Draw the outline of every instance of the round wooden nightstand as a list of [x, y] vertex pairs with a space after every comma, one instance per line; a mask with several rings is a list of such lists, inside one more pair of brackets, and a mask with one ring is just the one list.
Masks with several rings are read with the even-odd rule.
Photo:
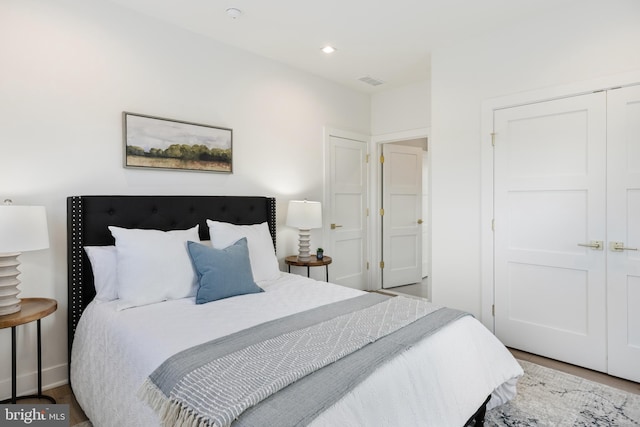
[[[0, 329], [11, 327], [12, 345], [12, 398], [0, 401], [0, 404], [9, 403], [15, 404], [17, 400], [33, 398], [44, 399], [48, 400], [52, 403], [56, 403], [54, 398], [42, 394], [42, 374], [41, 351], [41, 327], [40, 323], [41, 319], [56, 311], [57, 307], [57, 301], [53, 299], [43, 298], [23, 298], [21, 301], [21, 311], [7, 315], [0, 316]], [[37, 371], [38, 383], [37, 395], [17, 396], [16, 379], [17, 374], [16, 363], [16, 327], [33, 321], [37, 321], [37, 359], [38, 369]]]
[[328, 283], [328, 265], [332, 263], [332, 258], [325, 255], [322, 259], [318, 259], [315, 255], [311, 255], [310, 260], [306, 261], [299, 261], [297, 255], [285, 257], [285, 262], [288, 267], [289, 274], [291, 270], [291, 266], [302, 266], [307, 267], [307, 277], [309, 277], [310, 267], [325, 266], [326, 276], [326, 280]]

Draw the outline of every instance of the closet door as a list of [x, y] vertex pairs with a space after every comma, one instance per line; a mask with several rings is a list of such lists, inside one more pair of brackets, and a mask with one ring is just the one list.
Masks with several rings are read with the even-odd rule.
[[[609, 374], [640, 382], [640, 130], [640, 86], [635, 86], [608, 91], [608, 143], [607, 222], [609, 246], [607, 250], [608, 289], [607, 293], [608, 313], [608, 340]], [[620, 249], [615, 249], [612, 245], [617, 243]]]
[[494, 115], [495, 147], [494, 151], [495, 255], [495, 334], [508, 346], [601, 371], [607, 371], [605, 255], [604, 251], [606, 192], [606, 94], [602, 92], [499, 110]]

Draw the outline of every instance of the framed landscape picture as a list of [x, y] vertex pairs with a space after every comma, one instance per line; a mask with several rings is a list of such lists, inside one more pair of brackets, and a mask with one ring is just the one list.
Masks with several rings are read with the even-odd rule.
[[125, 112], [123, 112], [124, 166], [130, 168], [150, 168], [170, 170], [183, 170], [228, 173], [233, 173], [232, 129]]

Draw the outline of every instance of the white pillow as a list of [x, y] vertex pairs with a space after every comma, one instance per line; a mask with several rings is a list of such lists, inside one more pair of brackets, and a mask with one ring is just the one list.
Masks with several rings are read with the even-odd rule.
[[85, 246], [84, 249], [86, 251], [92, 267], [94, 279], [94, 284], [96, 291], [96, 299], [104, 301], [111, 301], [117, 299], [117, 266], [116, 247], [112, 245], [110, 246]]
[[209, 228], [212, 247], [218, 249], [223, 249], [231, 245], [243, 237], [247, 238], [251, 267], [254, 281], [275, 280], [280, 276], [279, 265], [276, 257], [272, 238], [268, 226], [266, 222], [260, 224], [250, 225], [237, 225], [229, 223], [207, 220], [207, 224]]
[[168, 300], [188, 297], [196, 295], [197, 277], [187, 250], [187, 241], [199, 242], [198, 226], [185, 230], [162, 231], [158, 230], [128, 229], [112, 226], [108, 226], [116, 241], [117, 263], [117, 294], [121, 301], [118, 305], [118, 310]]

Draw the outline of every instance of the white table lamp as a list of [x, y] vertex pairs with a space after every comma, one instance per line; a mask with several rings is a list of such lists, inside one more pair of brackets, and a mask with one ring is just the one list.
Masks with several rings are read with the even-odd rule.
[[6, 315], [20, 311], [21, 307], [21, 301], [17, 296], [20, 292], [18, 288], [20, 281], [17, 277], [20, 273], [17, 267], [21, 264], [17, 259], [21, 252], [49, 248], [49, 241], [46, 214], [44, 206], [19, 206], [11, 205], [11, 201], [7, 200], [0, 208], [0, 316]]
[[286, 225], [299, 229], [299, 249], [298, 260], [303, 261], [310, 261], [309, 243], [310, 239], [310, 229], [318, 228], [322, 228], [322, 210], [320, 202], [310, 201], [305, 200], [303, 201], [290, 201], [288, 207]]

